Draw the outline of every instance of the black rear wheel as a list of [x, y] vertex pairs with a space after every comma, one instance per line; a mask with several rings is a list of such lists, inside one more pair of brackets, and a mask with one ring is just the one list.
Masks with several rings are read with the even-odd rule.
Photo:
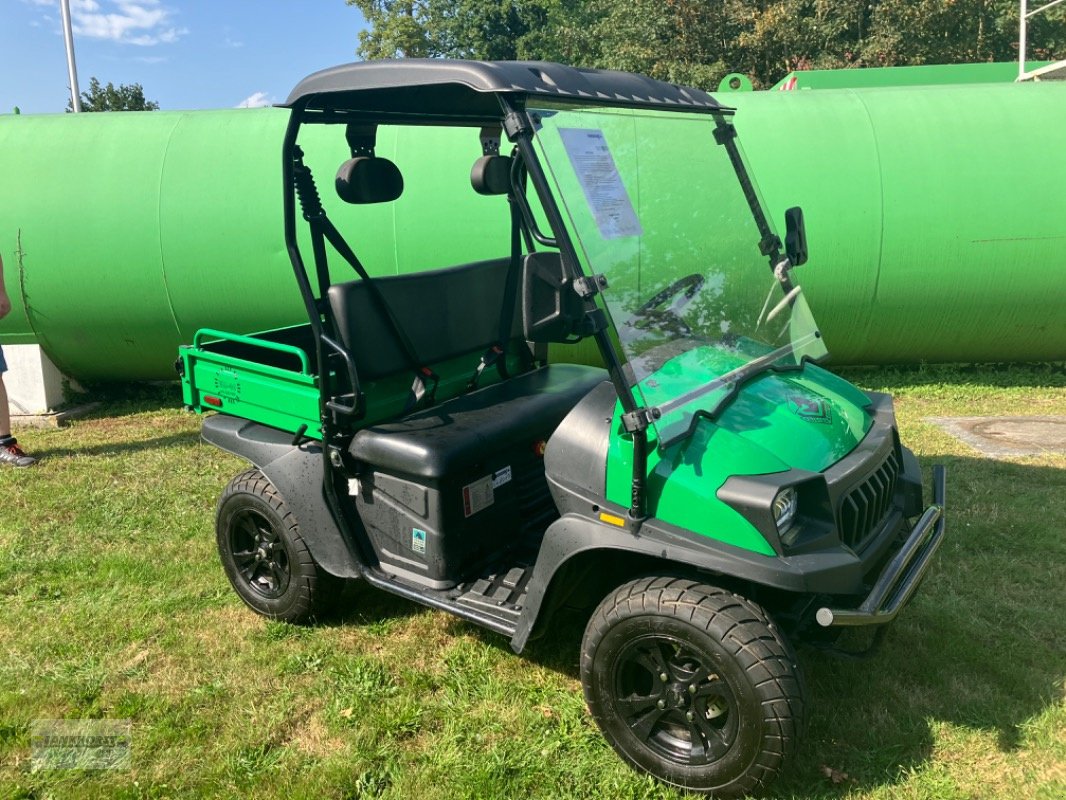
[[774, 778], [795, 749], [805, 706], [793, 652], [762, 609], [746, 599], [721, 589], [680, 578], [644, 578], [624, 585], [603, 601], [588, 623], [582, 648], [581, 673], [586, 699], [595, 720], [618, 753], [630, 763], [664, 781], [693, 791], [712, 792], [719, 796], [740, 796], [756, 790]]
[[322, 572], [315, 563], [299, 531], [297, 522], [274, 487], [258, 469], [251, 469], [235, 477], [227, 487], [219, 501], [216, 518], [216, 539], [223, 567], [235, 591], [248, 606], [263, 616], [295, 623], [306, 623], [329, 608], [339, 589], [339, 580]]

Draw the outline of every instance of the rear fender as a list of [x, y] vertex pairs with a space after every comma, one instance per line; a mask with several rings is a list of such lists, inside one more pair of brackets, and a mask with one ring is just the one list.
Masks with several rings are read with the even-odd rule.
[[315, 440], [293, 445], [293, 434], [221, 413], [205, 418], [202, 429], [203, 439], [219, 448], [249, 461], [261, 471], [280, 494], [300, 525], [300, 533], [318, 566], [330, 574], [343, 578], [359, 578], [363, 570], [348, 541], [337, 524], [326, 499], [323, 486], [323, 458], [321, 444]]

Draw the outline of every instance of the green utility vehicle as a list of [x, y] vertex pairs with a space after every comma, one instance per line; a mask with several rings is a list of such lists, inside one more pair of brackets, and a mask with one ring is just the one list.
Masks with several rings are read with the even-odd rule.
[[[179, 358], [186, 405], [203, 412], [203, 438], [255, 465], [232, 481], [217, 506], [217, 541], [226, 575], [243, 601], [263, 616], [295, 622], [312, 620], [338, 597], [342, 580], [356, 579], [499, 632], [520, 653], [563, 605], [590, 610], [579, 661], [587, 706], [609, 742], [626, 761], [677, 787], [725, 795], [748, 793], [773, 779], [795, 750], [806, 710], [792, 640], [828, 640], [843, 626], [882, 626], [894, 618], [919, 585], [943, 536], [944, 472], [934, 469], [933, 504], [923, 507], [919, 463], [899, 441], [890, 397], [863, 392], [815, 365], [828, 353], [793, 271], [807, 256], [801, 212], [789, 210], [784, 242], [775, 234], [737, 138], [731, 111], [703, 92], [624, 73], [582, 70], [546, 63], [400, 60], [339, 66], [305, 78], [286, 101], [292, 114], [283, 145], [285, 240], [309, 319], [305, 325], [247, 335], [202, 330]], [[424, 271], [386, 275], [376, 263], [363, 264], [334, 221], [379, 255], [420, 237], [428, 254], [468, 252], [469, 260], [422, 264]], [[387, 215], [427, 185], [437, 193], [426, 214], [382, 247]], [[339, 163], [334, 186], [344, 205], [319, 196], [310, 165]], [[442, 222], [473, 197], [494, 213]], [[604, 366], [570, 364], [580, 341]], [[460, 146], [472, 152], [459, 174], [450, 169]], [[432, 152], [447, 127], [449, 148]]]

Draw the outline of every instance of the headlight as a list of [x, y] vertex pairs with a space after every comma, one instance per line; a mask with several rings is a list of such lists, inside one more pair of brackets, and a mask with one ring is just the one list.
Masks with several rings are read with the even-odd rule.
[[772, 506], [773, 515], [779, 534], [783, 534], [791, 527], [795, 517], [798, 505], [798, 494], [794, 488], [790, 487], [779, 492], [774, 499]]

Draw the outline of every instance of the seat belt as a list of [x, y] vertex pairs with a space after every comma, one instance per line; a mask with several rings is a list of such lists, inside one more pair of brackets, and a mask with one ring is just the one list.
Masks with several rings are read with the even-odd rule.
[[386, 318], [392, 331], [400, 346], [414, 376], [414, 380], [403, 413], [408, 413], [418, 407], [425, 400], [427, 404], [432, 404], [440, 377], [431, 369], [420, 361], [413, 346], [377, 284], [370, 276], [348, 244], [324, 213], [310, 220], [313, 244], [316, 254], [320, 247], [324, 253], [323, 239], [329, 242], [359, 276], [367, 286], [379, 308]]
[[[502, 380], [511, 376], [507, 368], [506, 348], [511, 338], [517, 294], [521, 274], [522, 242], [522, 225], [521, 218], [516, 202], [509, 196], [511, 219], [511, 254], [505, 286], [497, 341], [486, 350], [467, 386], [467, 392], [476, 390], [483, 373], [489, 367], [495, 365]], [[531, 365], [531, 357], [527, 347], [522, 347], [522, 372], [528, 371]]]
[[[324, 302], [329, 288], [328, 266], [325, 247], [327, 240], [358, 274], [360, 278], [367, 286], [380, 309], [385, 316], [395, 336], [414, 375], [414, 379], [404, 413], [408, 412], [417, 406], [427, 397], [432, 402], [440, 378], [419, 360], [413, 346], [376, 283], [372, 279], [340, 233], [328, 218], [322, 205], [311, 170], [303, 162], [303, 151], [297, 147], [294, 168], [294, 179], [295, 189], [301, 205], [304, 218], [309, 224], [319, 286], [320, 303]], [[352, 391], [359, 392], [359, 387], [355, 386]]]

